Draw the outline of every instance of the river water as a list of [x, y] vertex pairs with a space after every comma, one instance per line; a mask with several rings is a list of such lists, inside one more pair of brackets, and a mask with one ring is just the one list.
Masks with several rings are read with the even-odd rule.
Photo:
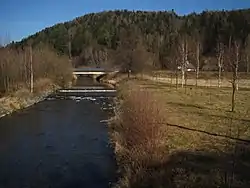
[[116, 179], [116, 165], [112, 148], [109, 143], [107, 123], [107, 119], [112, 115], [113, 107], [112, 100], [115, 95], [115, 91], [100, 84], [98, 84], [87, 78], [80, 78], [76, 86], [69, 90], [65, 89], [57, 92], [36, 105], [4, 117], [0, 119], [0, 188], [22, 188], [34, 187], [38, 188], [42, 187], [69, 188], [100, 188], [111, 187], [111, 185]]

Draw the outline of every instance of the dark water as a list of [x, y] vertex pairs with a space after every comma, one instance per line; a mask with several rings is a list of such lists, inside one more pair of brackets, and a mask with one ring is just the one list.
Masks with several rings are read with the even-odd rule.
[[[90, 80], [82, 79], [74, 89], [81, 87], [83, 91], [88, 89], [88, 92], [76, 92], [67, 93], [66, 91], [57, 93], [48, 97], [45, 101], [39, 103], [31, 107], [0, 119], [0, 187], [8, 188], [45, 187], [81, 188], [86, 187], [100, 188], [111, 187], [111, 183], [115, 181], [115, 171], [116, 169], [113, 151], [109, 143], [106, 121], [112, 113], [112, 98], [116, 93], [101, 85], [97, 85]], [[108, 90], [105, 92], [89, 92], [93, 88], [96, 90]]]

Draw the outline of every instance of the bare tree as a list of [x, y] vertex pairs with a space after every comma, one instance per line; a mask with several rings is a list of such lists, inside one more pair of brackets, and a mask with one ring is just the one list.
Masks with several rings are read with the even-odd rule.
[[74, 30], [70, 29], [68, 31], [68, 48], [69, 60], [73, 59], [72, 58], [72, 43], [73, 35], [73, 31]]
[[229, 45], [228, 54], [230, 66], [233, 73], [231, 82], [232, 86], [232, 96], [231, 111], [234, 112], [235, 110], [235, 106], [236, 92], [238, 89], [238, 69], [240, 61], [240, 54], [241, 46], [240, 42], [236, 41], [235, 41], [232, 48], [231, 46], [232, 46], [231, 44]]
[[232, 85], [233, 89], [232, 98], [232, 112], [234, 111], [235, 107], [235, 94], [237, 89], [238, 91], [238, 72], [240, 57], [240, 44], [237, 42], [235, 42], [234, 44], [235, 52], [235, 56], [236, 54], [235, 60], [232, 65], [233, 67], [233, 76]]
[[182, 88], [184, 87], [185, 81], [185, 75], [186, 75], [185, 73], [187, 68], [188, 54], [188, 48], [187, 37], [185, 36], [181, 38], [179, 48], [180, 48], [179, 52], [180, 50], [181, 60], [180, 68], [181, 70], [181, 79], [182, 77], [181, 82]]
[[33, 49], [30, 42], [30, 43], [27, 49], [24, 47], [17, 49], [12, 49], [9, 47], [5, 47], [0, 50], [0, 90], [1, 94], [5, 94], [11, 91], [16, 91], [16, 90], [26, 86], [30, 89], [30, 92], [33, 92], [36, 81], [46, 78], [52, 82], [59, 84], [65, 81], [69, 81], [72, 77], [71, 69], [71, 65], [67, 58], [63, 56], [58, 56], [56, 52], [51, 49], [43, 47], [41, 49], [35, 48]]
[[29, 49], [30, 47], [30, 92], [33, 93], [34, 87], [34, 78], [33, 63], [33, 54], [32, 45], [30, 45]]
[[185, 45], [186, 47], [185, 41], [182, 41], [181, 48], [181, 54], [182, 58], [181, 65], [181, 72], [182, 76], [181, 79], [182, 77], [181, 83], [183, 89], [184, 86], [185, 72], [185, 64], [186, 66], [185, 57], [185, 48], [186, 50]]
[[220, 89], [221, 85], [221, 76], [223, 64], [223, 58], [224, 52], [224, 48], [222, 43], [218, 43], [217, 52], [218, 56], [217, 54], [218, 62], [218, 86]]
[[178, 88], [178, 75], [179, 69], [178, 71], [179, 67], [180, 63], [179, 63], [181, 60], [180, 55], [180, 51], [179, 46], [176, 46], [176, 44], [173, 44], [171, 47], [170, 53], [170, 57], [169, 61], [171, 62], [171, 66], [170, 68], [173, 72], [174, 70], [175, 76], [175, 84], [177, 90]]
[[245, 46], [245, 56], [246, 60], [245, 58], [246, 66], [246, 72], [249, 73], [250, 71], [250, 56], [249, 58], [250, 54], [250, 34], [247, 38]]
[[178, 72], [179, 74], [178, 68], [180, 59], [181, 58], [177, 56], [180, 54], [176, 53], [175, 53], [173, 57], [174, 58], [175, 66], [175, 78], [176, 82], [175, 80], [176, 88], [177, 91], [179, 83], [178, 80], [179, 82], [179, 76]]
[[197, 44], [196, 51], [196, 88], [198, 85], [199, 74], [200, 66], [200, 61], [201, 47], [201, 43], [199, 39], [198, 38], [197, 42], [196, 46]]
[[246, 55], [246, 71], [249, 75], [250, 70], [250, 66], [249, 55]]

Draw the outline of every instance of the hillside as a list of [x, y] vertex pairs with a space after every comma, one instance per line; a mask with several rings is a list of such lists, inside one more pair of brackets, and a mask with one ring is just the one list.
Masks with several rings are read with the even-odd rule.
[[[236, 41], [240, 42], [242, 51], [247, 45], [247, 39], [250, 32], [250, 8], [245, 10], [223, 11], [205, 11], [200, 14], [193, 13], [186, 16], [179, 16], [174, 12], [161, 12], [129, 11], [125, 10], [121, 11], [111, 11], [85, 15], [86, 16], [79, 17], [72, 21], [58, 24], [50, 28], [47, 28], [15, 44], [15, 47], [21, 47], [27, 45], [28, 41], [32, 41], [33, 45], [36, 46], [40, 43], [47, 43], [53, 46], [59, 53], [68, 55], [73, 57], [76, 65], [83, 65], [114, 66], [119, 59], [119, 63], [131, 61], [125, 56], [137, 59], [138, 62], [147, 59], [151, 59], [150, 65], [165, 68], [163, 67], [171, 68], [170, 60], [173, 56], [181, 38], [187, 39], [189, 46], [189, 58], [191, 62], [194, 58], [192, 57], [195, 50], [194, 43], [200, 41], [201, 45], [203, 61], [201, 62], [205, 65], [206, 59], [213, 61], [216, 56], [218, 42], [230, 47], [229, 41]], [[246, 63], [242, 63], [241, 68], [242, 70], [246, 68]], [[142, 54], [135, 58], [132, 53]]]

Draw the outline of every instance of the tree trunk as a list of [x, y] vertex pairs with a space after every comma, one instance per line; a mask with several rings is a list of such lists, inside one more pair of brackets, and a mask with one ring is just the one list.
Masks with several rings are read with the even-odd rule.
[[187, 93], [187, 72], [185, 72], [185, 93]]
[[249, 57], [247, 54], [246, 61], [246, 72], [249, 73], [250, 69], [249, 70], [250, 66]]
[[218, 46], [218, 86], [220, 89], [221, 85], [221, 77], [223, 62], [223, 47], [221, 43], [219, 43]]
[[196, 88], [198, 85], [199, 74], [200, 64], [200, 43], [199, 41], [197, 45], [197, 49], [196, 56], [197, 60], [196, 75]]
[[232, 96], [232, 107], [231, 111], [234, 112], [235, 108], [235, 99], [236, 87], [236, 83], [234, 82], [232, 82], [232, 89], [233, 87]]
[[238, 44], [236, 47], [236, 56], [235, 69], [234, 74], [235, 74], [234, 78], [235, 76], [236, 87], [237, 92], [239, 87], [238, 80], [238, 73], [239, 59], [239, 52], [240, 54], [239, 49], [240, 51], [239, 46]]
[[182, 74], [182, 79], [181, 83], [182, 85], [182, 89], [184, 87], [185, 75], [184, 67], [182, 67], [182, 72], [181, 70]]
[[221, 51], [220, 54], [218, 58], [218, 69], [219, 67], [218, 72], [218, 86], [220, 89], [221, 85], [221, 68], [222, 70], [221, 61]]
[[173, 72], [171, 70], [171, 86], [172, 88], [173, 80]]
[[182, 45], [182, 53], [181, 51], [182, 55], [181, 53], [182, 57], [181, 71], [182, 73], [182, 82], [181, 80], [182, 89], [184, 87], [185, 75], [185, 67], [186, 61], [185, 63], [186, 57], [185, 58], [186, 55], [185, 50], [186, 46], [185, 48], [185, 43], [183, 40]]
[[68, 39], [69, 37], [68, 46], [69, 60], [73, 59], [72, 58], [72, 41], [71, 43], [72, 39], [71, 33], [72, 32], [68, 31]]
[[233, 63], [233, 72], [232, 87], [233, 91], [232, 92], [232, 112], [234, 112], [235, 108], [235, 104], [236, 92], [238, 89], [238, 73], [239, 57], [239, 48], [240, 48], [238, 44], [236, 42], [235, 44], [236, 58]]
[[178, 70], [176, 70], [176, 76], [175, 74], [176, 78], [176, 89], [178, 89]]
[[30, 46], [30, 92], [33, 93], [34, 87], [34, 80], [33, 65], [33, 57], [32, 46]]
[[26, 48], [24, 54], [25, 52], [25, 83], [28, 88], [29, 86], [29, 65], [27, 64], [29, 64], [27, 60], [28, 59], [27, 55], [27, 51]]

